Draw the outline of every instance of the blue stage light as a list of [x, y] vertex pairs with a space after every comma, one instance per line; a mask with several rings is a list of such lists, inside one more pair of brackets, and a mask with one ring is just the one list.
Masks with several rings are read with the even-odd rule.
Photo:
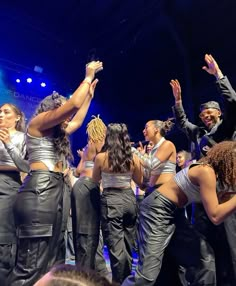
[[27, 83], [32, 83], [32, 78], [27, 78], [26, 82], [27, 80]]
[[19, 78], [17, 78], [16, 81], [18, 83], [20, 83], [21, 82]]
[[46, 83], [44, 82], [42, 82], [41, 85], [41, 87], [46, 87]]

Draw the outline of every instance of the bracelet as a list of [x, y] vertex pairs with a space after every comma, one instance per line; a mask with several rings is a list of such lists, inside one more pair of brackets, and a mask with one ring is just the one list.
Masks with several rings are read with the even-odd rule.
[[87, 83], [90, 87], [91, 83], [86, 80], [85, 80], [83, 81], [82, 81], [80, 85]]

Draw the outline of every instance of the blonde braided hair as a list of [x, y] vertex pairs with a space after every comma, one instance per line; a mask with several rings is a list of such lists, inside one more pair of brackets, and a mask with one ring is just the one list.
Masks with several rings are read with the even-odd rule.
[[99, 116], [101, 115], [96, 116], [92, 115], [92, 119], [93, 118], [87, 125], [87, 129], [86, 132], [88, 135], [89, 140], [90, 140], [95, 143], [97, 142], [101, 142], [105, 139], [106, 133], [106, 126], [100, 117]]

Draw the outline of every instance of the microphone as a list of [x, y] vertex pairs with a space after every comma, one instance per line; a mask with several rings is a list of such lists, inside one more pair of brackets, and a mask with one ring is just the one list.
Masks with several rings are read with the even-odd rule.
[[136, 148], [140, 147], [140, 142], [143, 146], [148, 145], [149, 141], [143, 140], [145, 141], [139, 141], [135, 143], [132, 144], [132, 147]]

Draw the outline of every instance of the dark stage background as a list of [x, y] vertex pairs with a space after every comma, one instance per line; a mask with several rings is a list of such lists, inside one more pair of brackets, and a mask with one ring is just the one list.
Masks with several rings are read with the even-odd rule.
[[[217, 60], [223, 72], [228, 75], [233, 85], [236, 86], [236, 36], [235, 0], [216, 1], [210, 0], [164, 0], [160, 1], [156, 0], [75, 0], [7, 1], [1, 0], [0, 5], [0, 102], [14, 102], [25, 112], [27, 119], [31, 117], [39, 100], [55, 90], [68, 97], [84, 77], [84, 66], [89, 59], [101, 59], [104, 63], [104, 71], [97, 75], [100, 81], [90, 109], [82, 128], [72, 136], [72, 144], [77, 164], [76, 149], [81, 148], [86, 144], [85, 130], [87, 122], [91, 119], [91, 115], [100, 115], [106, 123], [113, 122], [123, 122], [127, 124], [133, 141], [143, 140], [142, 131], [147, 120], [152, 119], [164, 120], [172, 116], [171, 107], [174, 103], [169, 81], [173, 78], [178, 78], [182, 86], [184, 106], [188, 116], [192, 120], [199, 123], [198, 110], [200, 103], [210, 100], [217, 100], [218, 96], [214, 84], [214, 79], [202, 70], [205, 53], [211, 53]], [[175, 128], [168, 137], [175, 143], [178, 150], [188, 148], [187, 138]], [[29, 84], [25, 82], [27, 77], [32, 77], [33, 81]], [[39, 83], [46, 82], [46, 87], [42, 88]], [[22, 80], [18, 85], [15, 81], [17, 77]], [[35, 66], [40, 66], [41, 70], [34, 71]]]

